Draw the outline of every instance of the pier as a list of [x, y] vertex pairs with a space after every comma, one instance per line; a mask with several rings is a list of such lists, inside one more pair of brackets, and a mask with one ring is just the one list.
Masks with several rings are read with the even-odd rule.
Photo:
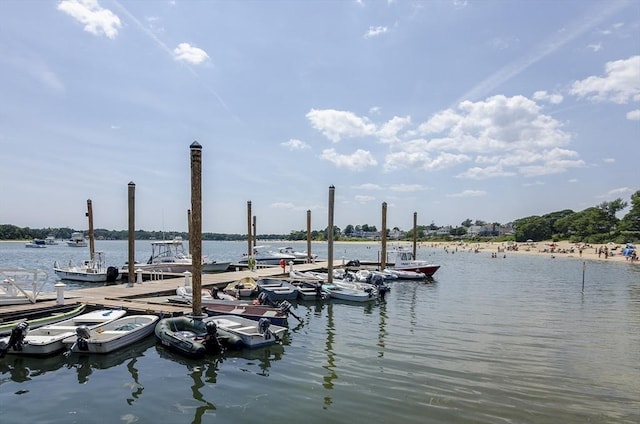
[[[192, 313], [192, 306], [188, 304], [171, 303], [166, 298], [175, 295], [177, 287], [185, 284], [185, 275], [172, 273], [156, 273], [155, 278], [134, 283], [130, 285], [127, 279], [119, 280], [116, 284], [93, 286], [63, 292], [65, 304], [85, 303], [89, 308], [109, 308], [124, 309], [131, 313], [155, 314], [161, 316], [177, 316]], [[256, 279], [268, 277], [281, 278], [288, 278], [288, 268], [285, 274], [280, 266], [259, 267], [253, 271], [247, 269], [233, 268], [238, 270], [215, 273], [207, 273], [201, 274], [201, 289], [223, 288], [230, 283], [248, 276]], [[56, 305], [58, 300], [47, 298], [34, 304], [5, 305], [0, 311], [0, 321], [3, 314], [49, 307]], [[328, 268], [328, 262], [319, 262], [295, 265], [295, 269], [299, 271], [316, 271]]]

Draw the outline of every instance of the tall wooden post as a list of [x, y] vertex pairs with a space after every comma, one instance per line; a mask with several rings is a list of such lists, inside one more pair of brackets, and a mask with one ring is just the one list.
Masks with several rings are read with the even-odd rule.
[[416, 257], [417, 251], [417, 212], [414, 212], [413, 217], [413, 258], [417, 260], [417, 255]]
[[312, 260], [311, 239], [311, 210], [307, 210], [307, 221], [306, 219], [307, 227], [307, 263], [310, 263]]
[[86, 215], [88, 218], [88, 224], [89, 228], [88, 229], [90, 252], [90, 260], [93, 261], [95, 260], [95, 242], [93, 222], [92, 203], [91, 199], [87, 199], [87, 211]]
[[251, 201], [248, 201], [247, 204], [247, 256], [248, 258], [252, 256], [253, 255], [252, 242], [252, 218], [251, 205]]
[[192, 213], [191, 222], [190, 243], [192, 254], [192, 313], [194, 317], [202, 316], [201, 297], [202, 275], [202, 221], [202, 212], [201, 185], [202, 181], [201, 177], [202, 171], [202, 147], [196, 140], [190, 145], [191, 157], [191, 209]]
[[387, 249], [386, 251], [387, 234], [386, 236], [387, 230], [387, 203], [383, 201], [382, 206], [382, 221], [381, 244], [381, 253], [380, 270], [384, 270], [386, 267]]
[[257, 244], [257, 218], [255, 215], [252, 217], [253, 223], [252, 221], [253, 229], [252, 233], [253, 235], [253, 246], [255, 247]]
[[192, 234], [191, 215], [191, 209], [187, 209], [187, 222], [188, 226], [187, 231], [188, 229], [189, 247], [189, 255], [192, 256], [192, 242], [193, 238]]
[[129, 181], [128, 186], [128, 282], [129, 286], [132, 286], [135, 280], [135, 184]]
[[328, 284], [332, 284], [333, 280], [333, 268], [334, 248], [333, 244], [334, 240], [334, 210], [335, 192], [335, 188], [332, 184], [329, 188], [329, 195], [328, 218], [327, 239], [328, 245], [327, 249], [328, 255]]

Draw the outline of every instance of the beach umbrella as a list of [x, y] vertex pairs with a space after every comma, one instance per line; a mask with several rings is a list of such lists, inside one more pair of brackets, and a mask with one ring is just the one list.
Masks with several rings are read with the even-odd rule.
[[531, 239], [529, 239], [525, 242], [530, 243], [534, 241]]
[[636, 245], [632, 243], [628, 243], [627, 242], [626, 247], [632, 249], [636, 249]]

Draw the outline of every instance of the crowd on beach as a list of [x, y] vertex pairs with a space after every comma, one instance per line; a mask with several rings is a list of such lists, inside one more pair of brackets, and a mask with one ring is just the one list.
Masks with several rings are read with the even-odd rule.
[[506, 242], [483, 242], [479, 243], [459, 242], [451, 242], [429, 243], [429, 247], [442, 247], [447, 253], [464, 252], [482, 253], [487, 252], [491, 254], [491, 258], [505, 257], [509, 254], [545, 254], [553, 257], [560, 255], [589, 260], [605, 260], [636, 263], [640, 263], [635, 245], [629, 243], [620, 245], [613, 243], [602, 244], [572, 243], [565, 241], [556, 242], [552, 241], [538, 242], [529, 241], [524, 243]]

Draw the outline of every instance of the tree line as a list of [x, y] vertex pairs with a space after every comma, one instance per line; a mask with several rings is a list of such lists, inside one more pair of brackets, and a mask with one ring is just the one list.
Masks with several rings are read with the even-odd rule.
[[[553, 212], [540, 216], [530, 216], [513, 221], [514, 234], [506, 237], [517, 242], [552, 240], [569, 240], [575, 242], [598, 243], [613, 241], [619, 243], [640, 240], [640, 189], [631, 195], [631, 207], [627, 214], [620, 219], [615, 215], [627, 207], [628, 203], [620, 198], [591, 207], [578, 212], [568, 209]], [[43, 239], [50, 235], [58, 239], [69, 239], [72, 233], [79, 230], [68, 228], [46, 228], [36, 229], [4, 224], [0, 226], [0, 240], [28, 240], [36, 238]], [[348, 224], [343, 231], [335, 225], [333, 229], [334, 240], [359, 240], [379, 231], [376, 226], [367, 224], [356, 225]], [[190, 237], [187, 232], [171, 232], [135, 230], [135, 240], [153, 240], [172, 239], [178, 236], [186, 240]], [[287, 234], [259, 234], [256, 238], [263, 240], [278, 240], [301, 241], [307, 240], [307, 230], [294, 230]], [[94, 229], [95, 239], [116, 240], [127, 240], [129, 231], [119, 230]], [[202, 240], [229, 241], [241, 241], [247, 238], [247, 234], [203, 233]], [[459, 227], [451, 228], [448, 235], [439, 235], [442, 239], [463, 238], [474, 221], [467, 219]], [[432, 231], [441, 228], [432, 223], [428, 225], [416, 226], [416, 239], [420, 240], [433, 239]], [[328, 239], [328, 227], [323, 230], [314, 230], [310, 233], [312, 241], [324, 241]], [[499, 227], [499, 223], [489, 223], [476, 219], [475, 226], [490, 225], [494, 228]], [[403, 233], [403, 239], [413, 240], [413, 229]], [[393, 231], [400, 232], [399, 228], [394, 226]]]

